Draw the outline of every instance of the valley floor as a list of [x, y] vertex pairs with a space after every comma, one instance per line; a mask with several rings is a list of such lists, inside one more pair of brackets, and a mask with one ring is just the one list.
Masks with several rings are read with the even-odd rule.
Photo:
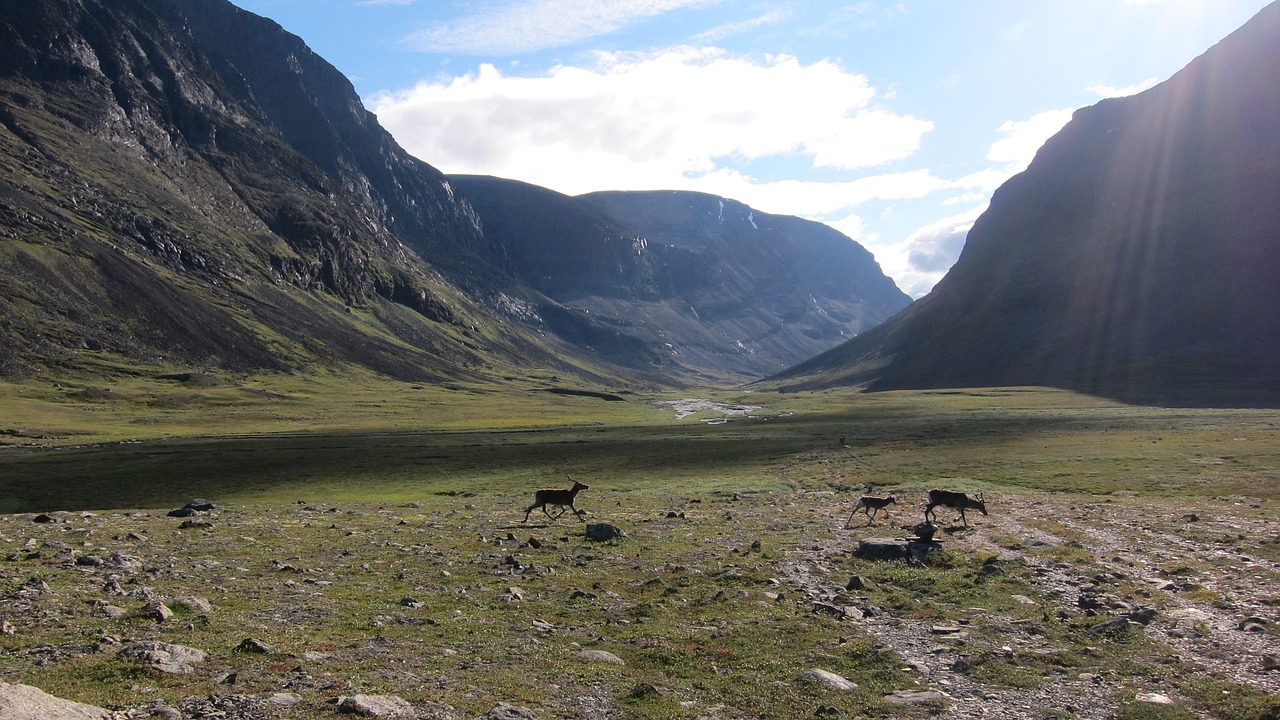
[[[1012, 390], [831, 396], [749, 394], [716, 399], [732, 412], [676, 418], [669, 398], [606, 404], [618, 416], [591, 418], [592, 398], [553, 398], [563, 416], [592, 419], [538, 427], [215, 437], [14, 451], [0, 458], [6, 502], [24, 509], [0, 515], [0, 698], [17, 683], [109, 710], [112, 717], [313, 718], [335, 715], [345, 697], [385, 703], [381, 716], [431, 718], [701, 719], [902, 717], [1274, 720], [1280, 713], [1280, 448], [1277, 412], [1137, 408], [1054, 391]], [[941, 546], [923, 566], [860, 557], [862, 540], [909, 537], [932, 486], [985, 493], [989, 516], [970, 511], [968, 528], [948, 509], [938, 509]], [[568, 486], [570, 477], [591, 486], [576, 498], [586, 517], [525, 515], [534, 488]], [[849, 514], [867, 490], [898, 496], [888, 519]], [[626, 536], [602, 541], [587, 538], [587, 524], [612, 524]], [[210, 498], [213, 508], [170, 515], [193, 496]], [[420, 400], [405, 399], [404, 419]]]

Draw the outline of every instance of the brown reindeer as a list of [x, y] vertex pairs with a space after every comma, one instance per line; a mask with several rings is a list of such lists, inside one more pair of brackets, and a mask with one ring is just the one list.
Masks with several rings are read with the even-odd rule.
[[896, 497], [892, 495], [884, 497], [866, 495], [860, 497], [849, 518], [846, 523], [846, 529], [849, 528], [854, 515], [861, 509], [868, 517], [868, 525], [871, 523], [878, 511], [883, 510], [887, 519], [889, 515], [887, 508], [888, 505], [897, 503]]
[[[541, 507], [543, 513], [553, 520], [557, 520], [565, 512], [565, 508], [571, 509], [582, 520], [582, 511], [577, 510], [574, 506], [575, 496], [582, 490], [589, 489], [589, 486], [574, 480], [573, 488], [567, 490], [559, 489], [542, 489], [535, 491], [534, 503], [527, 508], [523, 522], [527, 522], [531, 510]], [[560, 507], [560, 512], [553, 517], [547, 509], [548, 505]]]
[[977, 509], [985, 516], [987, 512], [984, 501], [981, 495], [971, 499], [964, 493], [934, 489], [929, 491], [927, 495], [927, 502], [925, 510], [925, 520], [929, 522], [931, 515], [936, 522], [936, 515], [933, 511], [936, 506], [950, 507], [959, 511], [964, 525], [968, 527], [967, 519], [965, 515], [966, 509]]

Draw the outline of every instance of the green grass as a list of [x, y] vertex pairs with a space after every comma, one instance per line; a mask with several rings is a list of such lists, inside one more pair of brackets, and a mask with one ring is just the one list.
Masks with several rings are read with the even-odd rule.
[[[1262, 524], [1274, 515], [1280, 459], [1276, 412], [1137, 408], [1058, 391], [1018, 389], [947, 393], [699, 394], [762, 409], [719, 425], [677, 418], [663, 396], [626, 395], [626, 402], [544, 392], [544, 380], [529, 376], [505, 388], [413, 386], [364, 378], [252, 378], [122, 379], [116, 382], [0, 385], [6, 447], [0, 454], [0, 612], [15, 632], [0, 636], [0, 680], [29, 683], [77, 700], [119, 707], [221, 693], [269, 694], [290, 686], [305, 698], [292, 717], [327, 711], [327, 701], [343, 693], [392, 693], [414, 702], [443, 702], [476, 716], [502, 701], [534, 708], [543, 717], [577, 717], [576, 697], [616, 708], [623, 718], [698, 717], [721, 705], [727, 717], [811, 717], [820, 705], [854, 716], [896, 715], [883, 696], [927, 684], [862, 623], [820, 611], [783, 577], [801, 566], [841, 604], [875, 608], [898, 624], [963, 624], [964, 678], [997, 693], [1030, 691], [1088, 671], [1112, 679], [1116, 717], [1179, 717], [1177, 710], [1126, 701], [1119, 688], [1177, 688], [1198, 714], [1243, 720], [1270, 717], [1271, 700], [1223, 676], [1209, 682], [1141, 629], [1098, 637], [1087, 632], [1100, 619], [1069, 611], [1075, 598], [1047, 595], [1040, 578], [1047, 566], [1145, 606], [1201, 600], [1192, 592], [1156, 593], [1138, 571], [1121, 575], [1090, 549], [1096, 529], [1128, 517], [1191, 545], [1268, 554], [1270, 539], [1227, 530], [1228, 520]], [[974, 530], [952, 529], [927, 568], [859, 560], [849, 554], [860, 537], [897, 534], [919, 519], [918, 499], [935, 484], [988, 494], [991, 517], [971, 516]], [[578, 507], [627, 531], [626, 540], [592, 544], [575, 518], [521, 520], [535, 487], [568, 487], [567, 475], [590, 484]], [[160, 676], [114, 656], [114, 642], [146, 638], [194, 646], [211, 654], [206, 668], [190, 676]], [[182, 612], [166, 622], [106, 616], [103, 601], [134, 611], [143, 604], [144, 588], [154, 597], [202, 596], [215, 606], [207, 617]], [[849, 508], [866, 486], [900, 494], [890, 520], [843, 529]], [[1232, 565], [1187, 556], [1163, 559], [1146, 573], [1206, 581], [1231, 577]], [[195, 497], [220, 505], [210, 528], [185, 528], [164, 513]], [[76, 566], [74, 556], [114, 552], [140, 557], [147, 569], [135, 572]], [[841, 694], [798, 680], [815, 666], [842, 675], [860, 687]], [[267, 655], [234, 652], [250, 636], [273, 648]], [[625, 666], [585, 659], [592, 648], [616, 654]], [[54, 589], [48, 596], [23, 591], [32, 576]], [[1011, 637], [1026, 639], [1037, 651], [1005, 652]], [[115, 572], [125, 595], [103, 594], [104, 581]], [[60, 511], [57, 524], [32, 523], [32, 513]], [[865, 578], [864, 590], [843, 591], [850, 574]]]

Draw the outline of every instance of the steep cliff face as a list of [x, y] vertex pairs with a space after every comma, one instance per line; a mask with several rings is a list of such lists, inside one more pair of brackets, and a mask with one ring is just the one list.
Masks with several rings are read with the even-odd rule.
[[6, 340], [0, 353], [3, 372], [24, 373], [115, 358], [241, 370], [293, 368], [315, 362], [353, 362], [391, 375], [417, 378], [466, 374], [495, 355], [517, 362], [548, 360], [518, 335], [490, 332], [487, 347], [466, 336], [500, 321], [442, 277], [437, 268], [461, 280], [488, 272], [490, 249], [469, 206], [457, 200], [441, 173], [404, 153], [363, 107], [345, 78], [277, 25], [219, 0], [34, 0], [7, 5], [0, 17], [0, 190], [0, 275], [0, 316]]
[[1140, 402], [1210, 404], [1274, 404], [1280, 400], [1280, 224], [1280, 90], [1272, 80], [1280, 71], [1280, 5], [1272, 5], [1165, 83], [1140, 95], [1106, 101], [1078, 111], [1072, 121], [1043, 147], [1029, 168], [997, 191], [988, 210], [972, 228], [958, 263], [932, 293], [876, 330], [784, 374], [777, 380], [791, 387], [862, 383], [873, 389], [1036, 384], [1063, 387]]
[[909, 302], [862, 247], [829, 227], [797, 218], [762, 214], [736, 201], [690, 192], [594, 193], [574, 198], [515, 181], [471, 176], [452, 176], [456, 189], [477, 209], [487, 233], [499, 240], [508, 254], [510, 272], [529, 293], [506, 287], [505, 291], [529, 301], [532, 311], [560, 336], [590, 347], [618, 364], [685, 377], [710, 377], [740, 381], [768, 374], [818, 353], [886, 318]]

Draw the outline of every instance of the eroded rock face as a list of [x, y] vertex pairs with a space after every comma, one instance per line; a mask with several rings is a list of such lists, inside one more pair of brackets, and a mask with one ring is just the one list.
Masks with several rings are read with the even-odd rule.
[[0, 682], [0, 720], [103, 720], [109, 716], [109, 711], [99, 707], [58, 698], [32, 686]]

